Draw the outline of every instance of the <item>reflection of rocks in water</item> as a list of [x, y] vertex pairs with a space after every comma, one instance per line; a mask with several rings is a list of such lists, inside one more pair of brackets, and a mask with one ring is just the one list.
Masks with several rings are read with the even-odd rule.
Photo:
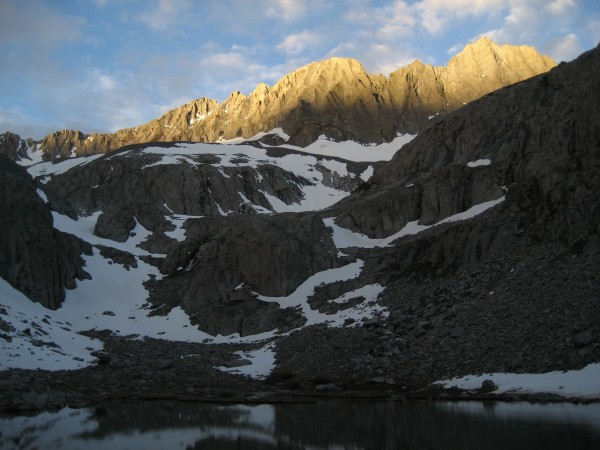
[[547, 449], [588, 448], [600, 438], [600, 427], [594, 420], [600, 412], [600, 404], [584, 405], [562, 404], [545, 405], [517, 404], [369, 401], [337, 401], [313, 403], [246, 406], [167, 402], [140, 402], [132, 404], [108, 404], [88, 410], [64, 409], [56, 413], [46, 413], [33, 417], [0, 418], [0, 435], [15, 448], [31, 447], [48, 448], [97, 448], [110, 441], [110, 448], [139, 448], [152, 441], [155, 448], [157, 441], [163, 448], [214, 449], [243, 448], [261, 449], [346, 448], [366, 449], [397, 448], [418, 448], [439, 449], [472, 448], [500, 449], [509, 448], [542, 448]]

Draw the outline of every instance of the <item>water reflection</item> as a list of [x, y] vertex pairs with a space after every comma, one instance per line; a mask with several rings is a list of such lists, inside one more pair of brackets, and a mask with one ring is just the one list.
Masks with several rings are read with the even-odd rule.
[[188, 449], [431, 449], [588, 449], [597, 448], [600, 441], [600, 404], [586, 405], [557, 404], [553, 405], [458, 403], [363, 401], [325, 401], [317, 404], [260, 405], [256, 406], [203, 404], [168, 402], [144, 402], [132, 404], [114, 404], [88, 409], [64, 409], [55, 413], [44, 413], [34, 416], [0, 417], [0, 448], [5, 449]]

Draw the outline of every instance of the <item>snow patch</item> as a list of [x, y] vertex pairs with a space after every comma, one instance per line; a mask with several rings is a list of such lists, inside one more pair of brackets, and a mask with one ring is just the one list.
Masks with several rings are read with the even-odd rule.
[[467, 166], [471, 168], [482, 166], [488, 166], [491, 164], [491, 160], [489, 159], [478, 159], [480, 160], [472, 161], [467, 163]]
[[361, 173], [360, 178], [365, 182], [367, 182], [372, 176], [374, 172], [374, 170], [373, 166], [370, 165]]
[[71, 321], [65, 320], [57, 315], [55, 311], [44, 308], [41, 304], [33, 302], [0, 277], [0, 320], [5, 324], [6, 332], [11, 339], [0, 338], [0, 370], [15, 368], [23, 369], [72, 370], [83, 368], [95, 362], [95, 358], [90, 355], [91, 351], [102, 349], [103, 345], [100, 341], [78, 334], [76, 328]]
[[[385, 308], [377, 303], [377, 298], [384, 288], [377, 284], [367, 286], [348, 293], [348, 299], [360, 296], [366, 297], [364, 301], [354, 307], [343, 310], [334, 315], [322, 313], [317, 310], [313, 310], [308, 302], [309, 297], [313, 295], [317, 287], [339, 281], [344, 281], [357, 278], [360, 274], [364, 263], [361, 259], [342, 267], [322, 271], [310, 277], [288, 296], [280, 297], [270, 297], [259, 295], [258, 298], [263, 301], [278, 303], [283, 308], [296, 308], [306, 317], [307, 321], [304, 327], [319, 324], [327, 324], [332, 327], [342, 327], [347, 319], [359, 320], [373, 318], [377, 316], [387, 317], [388, 313]], [[341, 303], [345, 301], [344, 295], [333, 301]]]
[[335, 224], [335, 218], [327, 218], [323, 219], [324, 225], [332, 229], [333, 232], [332, 237], [337, 248], [342, 249], [352, 247], [366, 248], [385, 247], [391, 245], [391, 243], [400, 238], [407, 235], [414, 235], [428, 229], [443, 224], [463, 220], [467, 220], [476, 216], [504, 201], [505, 196], [498, 199], [475, 205], [463, 212], [448, 217], [432, 225], [420, 225], [418, 220], [409, 222], [398, 232], [385, 238], [377, 239], [373, 239], [363, 234], [352, 231], [341, 227]]
[[239, 351], [234, 353], [241, 357], [240, 358], [249, 360], [252, 364], [235, 368], [219, 367], [217, 368], [220, 370], [235, 374], [244, 375], [257, 379], [263, 379], [269, 375], [275, 367], [275, 358], [274, 343], [270, 343], [256, 350], [248, 351]]
[[493, 373], [481, 375], [469, 375], [458, 378], [437, 381], [436, 384], [440, 384], [447, 388], [456, 387], [465, 390], [475, 390], [480, 389], [484, 380], [491, 379], [498, 387], [493, 393], [500, 394], [547, 393], [555, 394], [565, 397], [600, 399], [600, 363], [593, 363], [579, 370], [559, 371], [535, 374]]
[[218, 144], [240, 144], [246, 142], [256, 141], [267, 135], [276, 135], [287, 141], [291, 138], [287, 133], [285, 133], [281, 127], [278, 127], [266, 132], [260, 132], [253, 136], [249, 138], [237, 137], [239, 138], [226, 139], [220, 138], [215, 142]]
[[37, 188], [36, 192], [40, 198], [45, 202], [43, 203], [49, 203], [46, 193], [42, 190], [38, 188]]
[[105, 155], [103, 154], [97, 154], [97, 155], [68, 158], [56, 162], [50, 161], [42, 162], [31, 165], [27, 167], [27, 170], [33, 178], [44, 177], [41, 181], [45, 183], [45, 178], [54, 175], [60, 175], [75, 167], [85, 165]]
[[349, 161], [362, 162], [389, 161], [399, 149], [412, 140], [416, 135], [403, 134], [398, 136], [393, 140], [387, 143], [364, 145], [354, 141], [344, 141], [340, 142], [332, 141], [324, 136], [320, 136], [315, 142], [304, 148], [296, 146], [286, 145], [282, 147], [292, 149], [300, 152], [324, 156], [339, 157]]
[[28, 146], [25, 158], [20, 158], [16, 163], [24, 167], [28, 167], [42, 162], [45, 160], [43, 158], [44, 156], [42, 152], [39, 148], [38, 144], [36, 144], [32, 147]]
[[[186, 231], [183, 226], [185, 222], [189, 219], [199, 219], [205, 216], [196, 216], [177, 214], [171, 214], [165, 216], [166, 221], [167, 220], [176, 227], [174, 230], [164, 232], [165, 235], [172, 238], [177, 240], [179, 242], [185, 241], [186, 237]], [[166, 203], [164, 206], [166, 207]]]

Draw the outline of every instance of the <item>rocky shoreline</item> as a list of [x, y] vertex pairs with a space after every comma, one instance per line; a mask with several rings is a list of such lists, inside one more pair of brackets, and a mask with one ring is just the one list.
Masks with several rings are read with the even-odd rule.
[[524, 394], [494, 394], [492, 384], [475, 391], [465, 391], [455, 388], [445, 389], [426, 380], [404, 384], [395, 384], [381, 378], [361, 379], [354, 377], [332, 380], [326, 377], [298, 378], [291, 379], [285, 372], [277, 371], [263, 380], [223, 372], [216, 367], [235, 367], [239, 361], [234, 352], [256, 348], [258, 344], [209, 344], [176, 342], [120, 336], [104, 331], [94, 331], [85, 334], [103, 340], [106, 350], [97, 353], [98, 363], [85, 369], [70, 371], [55, 371], [11, 369], [0, 372], [0, 414], [26, 414], [43, 411], [57, 410], [65, 407], [78, 408], [113, 402], [159, 400], [238, 404], [265, 404], [314, 402], [326, 398], [388, 399], [394, 401], [424, 400], [489, 401], [527, 401], [537, 403], [560, 402], [585, 403], [599, 402], [600, 399], [569, 398], [546, 393]]

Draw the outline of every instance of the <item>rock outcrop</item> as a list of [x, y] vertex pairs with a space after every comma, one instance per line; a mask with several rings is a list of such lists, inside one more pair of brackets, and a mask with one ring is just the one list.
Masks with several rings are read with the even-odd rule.
[[399, 133], [417, 133], [429, 125], [431, 119], [438, 119], [471, 101], [497, 89], [547, 71], [556, 64], [550, 59], [541, 55], [530, 47], [499, 46], [487, 38], [481, 38], [450, 60], [447, 67], [435, 67], [416, 61], [405, 68], [399, 69], [388, 76], [368, 74], [358, 61], [348, 58], [333, 58], [319, 62], [314, 62], [287, 75], [271, 87], [261, 83], [248, 97], [236, 90], [221, 104], [206, 98], [195, 100], [146, 124], [108, 134], [84, 134], [78, 131], [66, 130], [56, 132], [43, 139], [40, 145], [47, 158], [108, 152], [130, 144], [160, 141], [216, 142], [222, 139], [247, 138], [279, 128], [289, 135], [289, 144], [305, 146], [313, 142], [322, 134], [337, 140], [353, 140], [364, 143], [378, 143], [390, 141]]
[[242, 336], [269, 331], [277, 328], [281, 331], [287, 331], [302, 325], [307, 320], [292, 308], [281, 308], [278, 304], [257, 299], [258, 293], [272, 297], [289, 295], [310, 276], [318, 272], [336, 267], [342, 263], [337, 257], [337, 250], [328, 231], [319, 217], [313, 214], [301, 215], [280, 214], [273, 216], [258, 215], [219, 217], [187, 221], [186, 241], [171, 251], [161, 269], [168, 277], [168, 281], [152, 283], [150, 300], [161, 314], [176, 306], [182, 306], [191, 317], [192, 323], [199, 325], [201, 329], [213, 335], [238, 333]]
[[337, 218], [340, 224], [378, 238], [398, 232], [408, 222], [419, 219], [422, 224], [429, 225], [479, 203], [500, 198], [505, 190], [509, 203], [518, 203], [520, 209], [531, 213], [531, 220], [523, 225], [537, 238], [562, 239], [570, 243], [585, 235], [599, 232], [600, 206], [594, 192], [600, 180], [596, 168], [600, 165], [598, 132], [600, 87], [592, 80], [597, 63], [596, 51], [581, 56], [577, 64], [563, 66], [531, 80], [508, 87], [490, 94], [469, 105], [426, 130], [396, 154], [392, 161], [376, 171], [368, 186], [342, 203], [350, 206]]
[[6, 156], [13, 161], [17, 161], [28, 158], [28, 151], [30, 151], [34, 148], [35, 144], [32, 139], [23, 139], [18, 135], [10, 132], [6, 132], [0, 135], [0, 153]]
[[0, 217], [0, 276], [32, 300], [52, 309], [58, 308], [65, 297], [65, 288], [70, 289], [75, 287], [76, 279], [83, 279], [88, 275], [83, 271], [84, 262], [80, 255], [82, 251], [90, 252], [91, 247], [73, 236], [53, 229], [53, 219], [49, 208], [39, 196], [34, 182], [26, 171], [3, 155], [0, 155], [0, 203], [2, 210]]
[[[506, 199], [492, 210], [468, 220], [441, 224], [413, 236], [405, 236], [384, 249], [343, 249], [366, 259], [362, 277], [352, 287], [378, 282], [387, 287], [381, 297], [391, 313], [388, 319], [364, 323], [362, 330], [304, 330], [278, 342], [278, 371], [285, 374], [290, 385], [317, 375], [332, 380], [377, 380], [382, 383], [411, 385], [466, 374], [500, 372], [536, 373], [580, 368], [600, 360], [600, 306], [597, 293], [600, 289], [600, 201], [594, 193], [600, 191], [600, 81], [595, 75], [600, 69], [600, 46], [571, 63], [561, 65], [544, 75], [500, 90], [474, 102], [423, 132], [385, 165], [376, 170], [371, 182], [327, 212], [327, 216], [337, 215], [338, 224], [375, 237], [389, 236], [413, 220], [428, 225], [483, 201], [506, 195]], [[301, 348], [312, 348], [312, 358], [302, 357]], [[339, 358], [340, 348], [346, 352], [346, 358]]]
[[[341, 163], [325, 157], [320, 159], [287, 151], [277, 151], [275, 156], [267, 156], [272, 150], [265, 150], [254, 159], [242, 154], [225, 156], [222, 146], [214, 145], [205, 147], [215, 153], [186, 154], [187, 147], [181, 149], [182, 155], [159, 155], [142, 147], [101, 156], [56, 176], [52, 176], [44, 180], [51, 204], [65, 214], [75, 211], [84, 216], [103, 211], [96, 222], [95, 235], [119, 242], [126, 242], [137, 222], [153, 234], [153, 238], [143, 244], [146, 249], [163, 254], [175, 240], [163, 234], [176, 228], [167, 217], [178, 215], [217, 217], [228, 214], [241, 215], [276, 211], [272, 203], [296, 205], [305, 200], [305, 189], [318, 185], [329, 188], [328, 195], [335, 191], [350, 193], [362, 183], [360, 175], [367, 167], [367, 163]], [[302, 176], [278, 166], [278, 160], [288, 156], [303, 163], [299, 166], [310, 168]], [[337, 164], [346, 171], [341, 174], [334, 170]], [[176, 152], [178, 147], [172, 145], [172, 151]], [[163, 157], [169, 160], [163, 163]]]

